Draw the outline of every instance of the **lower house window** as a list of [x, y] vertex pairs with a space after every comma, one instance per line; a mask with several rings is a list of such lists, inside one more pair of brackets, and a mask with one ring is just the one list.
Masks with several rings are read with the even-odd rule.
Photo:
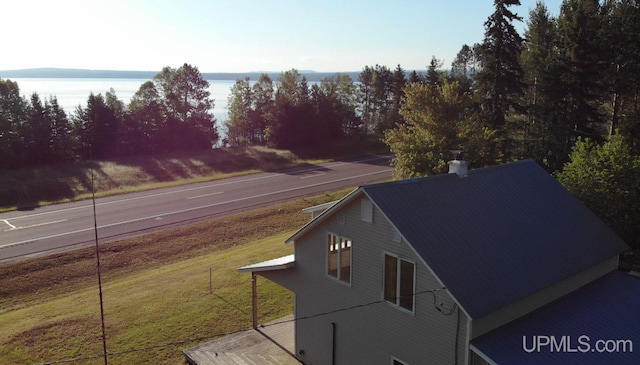
[[328, 236], [328, 275], [346, 283], [350, 284], [351, 278], [351, 252], [352, 240], [329, 233]]
[[415, 273], [415, 264], [392, 255], [385, 254], [384, 259], [384, 299], [388, 302], [410, 311], [414, 311], [414, 295]]

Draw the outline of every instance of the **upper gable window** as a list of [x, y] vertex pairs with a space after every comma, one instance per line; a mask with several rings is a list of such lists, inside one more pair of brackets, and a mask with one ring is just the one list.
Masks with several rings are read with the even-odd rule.
[[390, 303], [412, 312], [414, 311], [415, 277], [415, 264], [392, 255], [384, 254], [384, 281], [383, 286], [384, 300]]
[[329, 233], [327, 237], [328, 241], [328, 245], [327, 274], [345, 283], [350, 284], [351, 280], [351, 252], [352, 242], [350, 239], [342, 237]]
[[371, 201], [367, 199], [362, 199], [361, 202], [361, 220], [367, 222], [372, 223], [373, 221], [373, 205]]

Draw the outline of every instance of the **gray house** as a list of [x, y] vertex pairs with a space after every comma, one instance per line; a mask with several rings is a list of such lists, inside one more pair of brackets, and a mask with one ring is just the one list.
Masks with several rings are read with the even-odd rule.
[[[396, 365], [434, 364], [505, 364], [640, 363], [640, 348], [630, 350], [629, 346], [640, 346], [640, 315], [636, 309], [640, 298], [640, 281], [617, 270], [618, 255], [629, 248], [609, 228], [534, 161], [525, 161], [467, 171], [465, 161], [450, 161], [450, 174], [362, 186], [319, 214], [286, 241], [294, 246], [294, 255], [247, 266], [238, 270], [270, 279], [295, 293], [295, 355], [304, 364], [373, 364]], [[615, 352], [610, 341], [606, 352], [596, 347], [599, 340], [620, 340]]]

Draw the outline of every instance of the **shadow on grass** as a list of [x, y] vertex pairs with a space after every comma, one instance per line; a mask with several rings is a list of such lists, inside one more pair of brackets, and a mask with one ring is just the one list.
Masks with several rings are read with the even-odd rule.
[[102, 179], [109, 179], [102, 171], [99, 164], [95, 162], [85, 162], [80, 164], [70, 165], [47, 166], [25, 169], [0, 171], [0, 207], [4, 208], [13, 207], [25, 211], [32, 210], [40, 206], [41, 201], [59, 201], [72, 200], [80, 194], [91, 192], [91, 171]]
[[[0, 210], [18, 209], [23, 210], [32, 210], [40, 206], [42, 202], [61, 202], [77, 200], [92, 193], [92, 173], [96, 193], [112, 193], [123, 192], [142, 185], [183, 180], [187, 182], [200, 178], [208, 178], [216, 175], [255, 170], [272, 172], [277, 171], [294, 175], [314, 174], [327, 170], [310, 163], [301, 165], [301, 159], [341, 159], [369, 154], [388, 153], [388, 149], [380, 142], [364, 138], [359, 140], [337, 140], [306, 151], [292, 151], [277, 150], [264, 147], [244, 147], [222, 148], [197, 153], [154, 156], [143, 156], [99, 162], [95, 161], [13, 170], [0, 170]], [[389, 162], [372, 159], [365, 163], [386, 164]]]
[[165, 155], [158, 157], [129, 159], [118, 162], [139, 169], [154, 182], [164, 182], [212, 175], [218, 173], [230, 173], [251, 170], [259, 170], [268, 171], [272, 169], [279, 169], [291, 166], [296, 157], [289, 153], [263, 148], [224, 148], [193, 154], [183, 154]]
[[191, 154], [180, 154], [149, 157], [145, 156], [99, 162], [95, 161], [71, 164], [44, 166], [25, 169], [0, 171], [0, 208], [24, 210], [32, 210], [40, 206], [42, 202], [60, 202], [76, 200], [81, 196], [92, 193], [92, 173], [96, 192], [119, 190], [149, 184], [193, 179], [221, 174], [254, 170], [271, 171], [291, 167], [296, 163], [297, 157], [289, 152], [256, 147], [254, 148], [225, 148]]

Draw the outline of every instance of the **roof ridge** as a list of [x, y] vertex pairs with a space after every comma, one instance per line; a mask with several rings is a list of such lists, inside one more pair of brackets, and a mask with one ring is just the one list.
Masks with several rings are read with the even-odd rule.
[[[398, 185], [415, 183], [425, 181], [430, 181], [448, 178], [454, 178], [451, 173], [445, 173], [441, 174], [438, 174], [420, 177], [414, 177], [410, 178], [363, 185], [362, 188], [368, 189], [373, 188]], [[493, 170], [512, 167], [515, 165], [532, 163], [539, 166], [535, 160], [530, 158], [521, 160], [503, 163], [495, 165], [486, 166], [468, 170], [468, 174], [476, 174], [493, 171]]]

